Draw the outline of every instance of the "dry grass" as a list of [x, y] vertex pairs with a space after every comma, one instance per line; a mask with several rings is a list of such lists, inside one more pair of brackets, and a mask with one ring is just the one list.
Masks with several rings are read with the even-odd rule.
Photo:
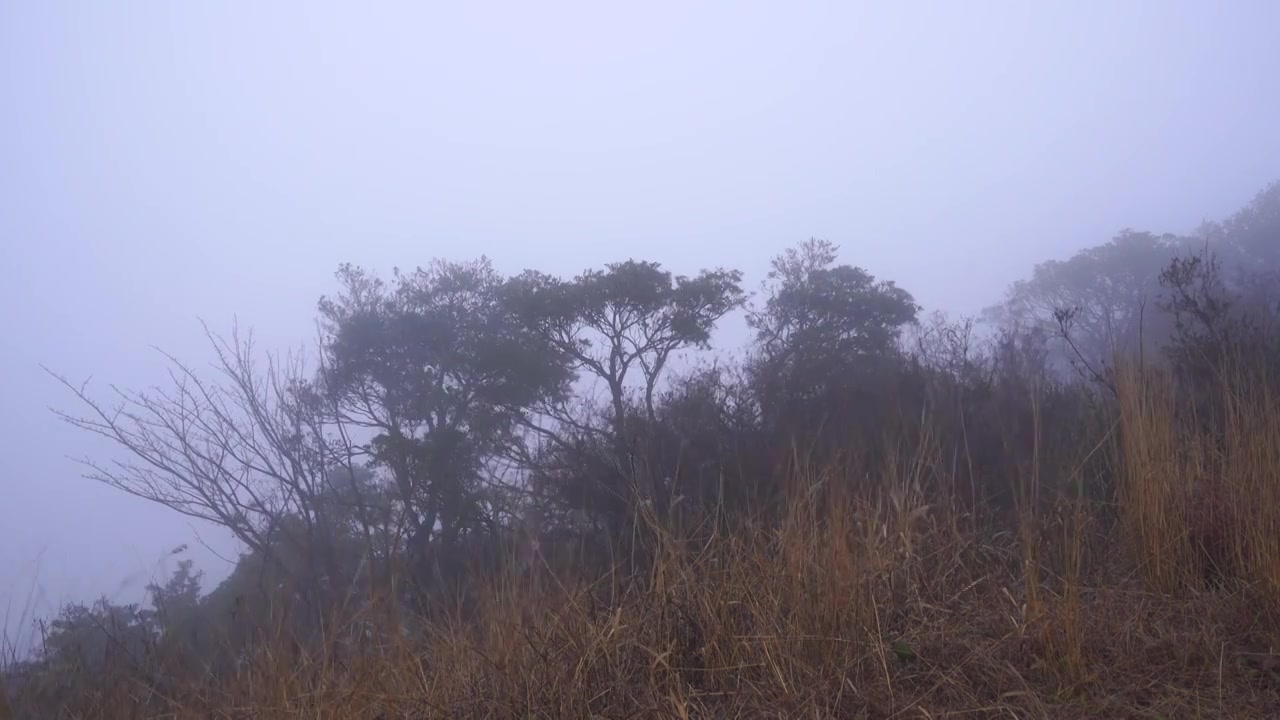
[[[650, 518], [647, 572], [586, 577], [541, 566], [532, 574], [492, 576], [449, 616], [411, 622], [372, 600], [348, 614], [321, 649], [304, 650], [278, 633], [266, 638], [233, 670], [216, 678], [191, 665], [151, 662], [61, 684], [57, 707], [22, 713], [24, 698], [0, 696], [0, 717], [343, 718], [621, 718], [625, 717], [876, 718], [1280, 718], [1280, 633], [1275, 619], [1280, 588], [1280, 405], [1267, 389], [1228, 395], [1226, 437], [1215, 436], [1179, 414], [1175, 386], [1157, 376], [1132, 372], [1121, 376], [1115, 429], [1080, 453], [1113, 452], [1120, 475], [1114, 508], [1095, 507], [1081, 497], [1039, 498], [1038, 481], [1019, 490], [1018, 520], [1008, 527], [960, 509], [947, 498], [945, 473], [927, 433], [887, 467], [875, 488], [853, 483], [837, 471], [797, 472], [781, 520], [676, 535]], [[22, 690], [33, 697], [39, 687], [33, 679]]]

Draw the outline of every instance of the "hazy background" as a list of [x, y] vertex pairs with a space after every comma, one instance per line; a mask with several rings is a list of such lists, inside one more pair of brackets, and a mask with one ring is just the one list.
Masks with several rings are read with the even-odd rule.
[[383, 269], [488, 253], [503, 272], [530, 267], [566, 274], [628, 256], [658, 260], [681, 272], [721, 264], [741, 268], [754, 288], [772, 253], [813, 235], [842, 244], [842, 259], [903, 284], [929, 309], [976, 312], [1039, 261], [1103, 242], [1122, 227], [1181, 232], [1232, 212], [1280, 173], [1280, 3], [835, 3], [581, 3], [70, 3], [0, 0], [0, 472], [0, 616], [96, 596], [140, 600], [143, 582], [166, 573], [163, 554], [181, 542], [214, 582], [228, 572], [236, 548], [225, 536], [86, 480], [68, 458], [110, 449], [59, 424], [47, 407], [75, 408], [39, 364], [75, 379], [137, 387], [164, 379], [154, 344], [198, 364], [207, 357], [198, 317], [221, 331], [237, 316], [271, 349], [298, 345], [313, 337], [314, 306], [343, 260]]

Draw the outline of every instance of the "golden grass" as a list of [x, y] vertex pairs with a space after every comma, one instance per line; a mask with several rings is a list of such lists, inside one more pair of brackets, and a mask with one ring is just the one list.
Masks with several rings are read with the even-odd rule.
[[[405, 618], [374, 597], [348, 612], [320, 648], [304, 649], [280, 633], [268, 634], [234, 670], [214, 678], [192, 664], [149, 663], [63, 684], [56, 706], [27, 711], [22, 697], [11, 698], [11, 717], [176, 718], [947, 718], [1280, 718], [1280, 613], [1280, 400], [1264, 387], [1227, 395], [1225, 434], [1217, 438], [1180, 413], [1175, 384], [1157, 374], [1129, 369], [1121, 372], [1113, 430], [1084, 451], [1113, 453], [1119, 476], [1114, 508], [1097, 507], [1082, 497], [1039, 498], [1039, 470], [1018, 493], [1017, 521], [1007, 529], [955, 507], [940, 488], [938, 450], [926, 431], [909, 452], [894, 457], [875, 486], [853, 482], [833, 468], [794, 472], [781, 519], [678, 534], [648, 518], [650, 564], [640, 574], [555, 572], [545, 563], [530, 573], [492, 575], [453, 613], [428, 620]], [[40, 684], [31, 680], [22, 691], [32, 696]]]

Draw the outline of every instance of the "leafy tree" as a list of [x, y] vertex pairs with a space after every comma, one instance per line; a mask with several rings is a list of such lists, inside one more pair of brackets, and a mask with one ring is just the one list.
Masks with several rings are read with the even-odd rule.
[[154, 641], [154, 627], [146, 613], [136, 604], [117, 605], [103, 598], [89, 605], [74, 603], [63, 607], [58, 616], [45, 627], [41, 659], [54, 668], [98, 671], [116, 664], [125, 667], [137, 668]]
[[1197, 404], [1199, 418], [1212, 427], [1225, 408], [1218, 407], [1222, 385], [1242, 372], [1255, 374], [1250, 380], [1259, 387], [1268, 387], [1280, 377], [1280, 308], [1260, 301], [1256, 286], [1233, 284], [1226, 279], [1222, 262], [1215, 253], [1207, 251], [1173, 260], [1161, 275], [1161, 281], [1169, 293], [1163, 307], [1174, 320], [1175, 330], [1165, 347], [1165, 353], [1172, 363], [1173, 369]]
[[1038, 329], [1055, 338], [1052, 359], [1059, 369], [1073, 364], [1086, 377], [1108, 381], [1110, 360], [1115, 354], [1140, 353], [1151, 359], [1160, 357], [1157, 352], [1181, 332], [1171, 307], [1175, 286], [1161, 280], [1172, 261], [1190, 254], [1210, 254], [1219, 268], [1214, 274], [1239, 305], [1274, 312], [1280, 303], [1280, 231], [1280, 182], [1263, 189], [1247, 206], [1223, 221], [1205, 223], [1194, 235], [1186, 237], [1125, 230], [1107, 243], [1083, 250], [1066, 260], [1053, 260], [1038, 264], [1030, 278], [1013, 284], [1002, 303], [988, 310], [988, 316], [1004, 329]]
[[409, 273], [396, 273], [390, 286], [359, 268], [343, 265], [338, 274], [344, 289], [338, 297], [321, 299], [320, 309], [326, 328], [324, 384], [348, 424], [371, 431], [373, 439], [359, 446], [375, 466], [389, 472], [391, 489], [407, 523], [410, 545], [419, 555], [437, 537], [448, 545], [467, 532], [493, 528], [495, 508], [486, 506], [486, 481], [495, 478], [501, 460], [523, 457], [521, 424], [534, 406], [556, 401], [566, 393], [571, 374], [557, 349], [524, 325], [506, 300], [504, 281], [485, 258], [470, 263], [437, 262]]
[[836, 407], [836, 393], [852, 390], [894, 354], [902, 328], [915, 321], [918, 308], [910, 294], [890, 281], [878, 281], [862, 268], [836, 264], [838, 248], [827, 241], [810, 240], [774, 258], [765, 289], [765, 306], [750, 313], [749, 321], [757, 336], [752, 371], [767, 425], [776, 428], [788, 427], [806, 416], [813, 421]]
[[751, 388], [739, 365], [719, 359], [673, 376], [660, 396], [654, 423], [646, 430], [653, 437], [648, 460], [651, 467], [670, 480], [673, 492], [680, 498], [680, 510], [695, 524], [703, 514], [713, 513], [718, 507], [730, 516], [758, 508], [760, 500], [766, 500], [771, 469], [759, 422], [759, 413], [751, 395]]
[[812, 239], [774, 258], [766, 287], [767, 299], [763, 310], [751, 313], [750, 320], [760, 350], [771, 357], [781, 360], [797, 357], [851, 357], [884, 354], [891, 351], [903, 326], [914, 321], [918, 309], [909, 293], [889, 281], [877, 282], [873, 276], [861, 268], [835, 264], [839, 247], [827, 241]]
[[201, 583], [203, 572], [194, 570], [192, 560], [181, 560], [172, 575], [164, 584], [152, 583], [148, 585], [147, 590], [151, 598], [155, 621], [159, 630], [168, 637], [187, 635], [194, 633], [201, 596]]
[[1239, 302], [1255, 312], [1275, 312], [1280, 305], [1280, 181], [1268, 186], [1243, 208], [1222, 222], [1207, 223], [1200, 228], [1198, 236], [1212, 255], [1219, 268], [1216, 272], [1219, 281], [1237, 297]]
[[1216, 254], [1225, 256], [1234, 264], [1247, 271], [1272, 273], [1280, 268], [1280, 182], [1274, 182], [1260, 192], [1243, 208], [1221, 223], [1210, 223], [1201, 228], [1200, 235], [1213, 243]]
[[1003, 320], [1005, 329], [1032, 328], [1042, 331], [1051, 338], [1050, 365], [1059, 371], [1072, 367], [1081, 376], [1113, 388], [1112, 361], [1116, 356], [1130, 354], [1153, 360], [1175, 330], [1175, 320], [1167, 311], [1166, 288], [1161, 281], [1161, 274], [1171, 260], [1195, 246], [1193, 238], [1125, 230], [1110, 242], [1081, 251], [1067, 261], [1051, 261], [1038, 265], [1031, 279], [1014, 284], [1003, 306], [991, 314]]
[[[704, 270], [694, 277], [676, 276], [657, 263], [631, 260], [607, 265], [604, 270], [588, 270], [569, 282], [529, 270], [513, 282], [509, 299], [539, 336], [570, 360], [573, 369], [603, 383], [609, 396], [604, 429], [578, 419], [567, 405], [543, 408], [547, 415], [559, 421], [559, 428], [533, 427], [561, 451], [590, 437], [604, 437], [613, 448], [613, 494], [629, 505], [636, 468], [634, 446], [639, 439], [629, 421], [628, 395], [635, 383], [639, 389], [639, 415], [651, 423], [656, 417], [655, 396], [673, 354], [679, 350], [708, 348], [711, 334], [719, 320], [743, 302], [740, 271], [720, 269]], [[662, 477], [650, 477], [651, 498], [660, 512], [669, 501]]]
[[1019, 327], [1040, 330], [1065, 342], [1057, 348], [1059, 363], [1076, 361], [1097, 369], [1104, 367], [1117, 352], [1139, 351], [1139, 340], [1145, 339], [1148, 349], [1157, 345], [1170, 329], [1159, 309], [1161, 295], [1160, 274], [1170, 260], [1188, 246], [1188, 240], [1174, 236], [1126, 230], [1107, 243], [1080, 251], [1066, 261], [1052, 260], [1037, 265], [1031, 278], [1015, 283], [1010, 289], [1003, 304], [989, 311], [989, 315], [1007, 329]]

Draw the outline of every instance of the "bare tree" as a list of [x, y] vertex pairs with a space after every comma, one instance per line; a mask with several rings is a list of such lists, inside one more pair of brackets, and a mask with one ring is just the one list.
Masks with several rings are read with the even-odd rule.
[[168, 385], [137, 392], [110, 386], [115, 398], [110, 403], [91, 396], [86, 384], [76, 385], [55, 374], [82, 404], [82, 414], [54, 411], [70, 425], [105, 438], [125, 452], [121, 458], [109, 461], [85, 457], [86, 477], [191, 517], [227, 528], [254, 553], [258, 553], [301, 590], [318, 592], [341, 575], [338, 547], [353, 522], [362, 527], [365, 538], [370, 541], [372, 520], [356, 490], [353, 446], [339, 418], [331, 412], [323, 394], [307, 379], [305, 363], [300, 356], [265, 356], [265, 365], [257, 362], [252, 336], [233, 331], [230, 340], [204, 329], [214, 353], [210, 377], [168, 354]]

